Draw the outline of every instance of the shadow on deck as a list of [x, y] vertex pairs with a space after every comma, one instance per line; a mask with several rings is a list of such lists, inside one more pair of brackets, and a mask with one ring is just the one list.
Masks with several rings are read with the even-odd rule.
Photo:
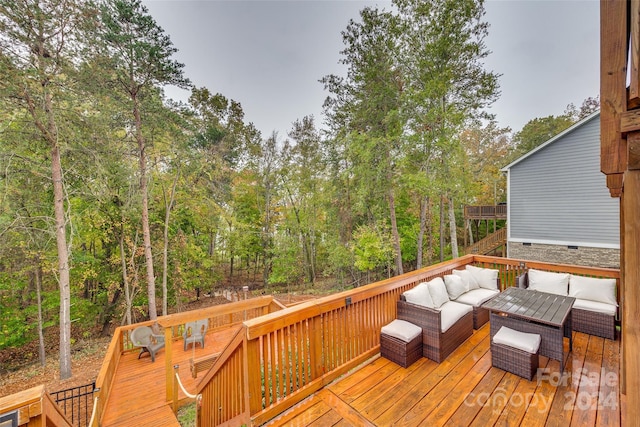
[[[540, 369], [532, 382], [491, 366], [491, 355], [489, 349], [489, 324], [486, 324], [444, 361], [440, 365], [424, 357], [406, 369], [378, 356], [368, 364], [331, 384], [268, 424], [272, 426], [344, 426], [351, 425], [374, 426], [503, 426], [621, 426], [621, 400], [619, 385], [619, 366], [620, 342], [574, 332], [573, 351], [566, 356], [563, 377], [559, 362], [540, 356]], [[564, 343], [568, 351], [568, 339]]]
[[[171, 403], [166, 400], [165, 350], [161, 350], [157, 355], [153, 364], [147, 353], [138, 359], [138, 351], [132, 351], [126, 352], [121, 356], [115, 376], [113, 386], [101, 425], [105, 427], [126, 426], [180, 426], [171, 408]], [[197, 383], [205, 373], [200, 373], [199, 378], [193, 379], [190, 370], [190, 360], [200, 358], [218, 353], [224, 349], [241, 326], [235, 325], [207, 333], [205, 341], [205, 347], [191, 345], [184, 352], [182, 339], [172, 341], [172, 361], [174, 365], [179, 365], [179, 374], [184, 387], [189, 391], [195, 391]], [[185, 395], [180, 390], [178, 400], [186, 399]]]

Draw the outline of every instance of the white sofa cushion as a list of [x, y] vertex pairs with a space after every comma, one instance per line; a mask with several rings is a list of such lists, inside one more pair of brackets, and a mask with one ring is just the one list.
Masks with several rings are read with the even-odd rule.
[[471, 265], [467, 265], [466, 270], [471, 272], [478, 284], [480, 288], [489, 289], [493, 289], [497, 290], [497, 282], [499, 270], [484, 268], [476, 267]]
[[405, 342], [410, 342], [418, 336], [422, 334], [422, 328], [407, 321], [396, 319], [381, 328], [381, 333], [397, 338]]
[[600, 302], [593, 301], [584, 299], [576, 299], [573, 305], [573, 308], [591, 311], [605, 314], [615, 316], [617, 309], [616, 305]]
[[491, 298], [501, 292], [497, 290], [481, 289], [474, 289], [459, 296], [455, 301], [477, 307]]
[[426, 283], [420, 283], [413, 288], [404, 292], [403, 294], [407, 302], [425, 307], [431, 308], [435, 308], [433, 300], [430, 293], [428, 284]]
[[441, 332], [445, 332], [452, 326], [461, 318], [465, 315], [473, 310], [472, 306], [455, 302], [453, 301], [448, 301], [440, 307]]
[[542, 271], [533, 269], [528, 269], [528, 275], [529, 289], [549, 293], [566, 296], [568, 293], [569, 273], [558, 273]]
[[533, 354], [537, 353], [541, 342], [541, 336], [538, 334], [526, 333], [514, 330], [503, 326], [493, 337], [493, 343], [500, 344], [519, 349], [527, 352]]
[[462, 277], [455, 275], [444, 275], [444, 281], [447, 291], [450, 300], [455, 300], [461, 295], [469, 291], [468, 281], [465, 281]]
[[582, 299], [598, 302], [617, 305], [616, 294], [616, 280], [614, 279], [591, 278], [582, 276], [570, 275], [569, 284], [569, 296]]
[[444, 304], [449, 301], [447, 289], [443, 280], [441, 277], [437, 277], [428, 282], [429, 290], [431, 296], [434, 304], [434, 308], [438, 309]]
[[468, 282], [468, 285], [470, 290], [476, 289], [480, 288], [477, 281], [471, 272], [472, 271], [464, 270], [454, 270], [451, 272], [455, 275], [460, 276], [463, 280], [464, 281]]

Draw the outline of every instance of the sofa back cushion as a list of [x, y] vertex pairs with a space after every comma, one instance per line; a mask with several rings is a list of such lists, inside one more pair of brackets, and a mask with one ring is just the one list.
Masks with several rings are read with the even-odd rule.
[[455, 268], [452, 272], [453, 274], [458, 276], [468, 283], [469, 290], [479, 289], [479, 285], [477, 281], [470, 271], [468, 270], [455, 270]]
[[499, 289], [498, 288], [498, 278], [499, 270], [484, 268], [476, 267], [471, 265], [467, 265], [466, 270], [470, 272], [476, 280], [480, 288], [495, 290]]
[[457, 275], [444, 275], [444, 281], [447, 291], [450, 300], [454, 300], [463, 294], [469, 291], [469, 286], [468, 281], [463, 280], [463, 278]]
[[407, 302], [425, 307], [431, 308], [435, 308], [433, 300], [430, 293], [428, 284], [425, 282], [419, 284], [413, 288], [404, 292], [403, 295]]
[[558, 273], [542, 271], [533, 269], [528, 269], [528, 277], [529, 289], [560, 295], [566, 296], [568, 293], [569, 273]]
[[435, 308], [438, 309], [444, 304], [449, 301], [446, 285], [441, 277], [437, 277], [428, 282], [429, 290]]
[[616, 294], [616, 280], [609, 278], [593, 278], [581, 276], [570, 275], [569, 282], [569, 296], [582, 299], [610, 304], [617, 305]]

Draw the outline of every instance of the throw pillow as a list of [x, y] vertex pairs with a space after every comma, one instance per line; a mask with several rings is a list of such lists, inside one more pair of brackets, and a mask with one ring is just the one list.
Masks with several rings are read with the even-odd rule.
[[454, 270], [451, 272], [455, 275], [460, 276], [463, 280], [467, 282], [469, 287], [469, 290], [478, 289], [479, 287], [478, 283], [475, 278], [469, 270]]
[[568, 293], [569, 273], [558, 273], [542, 271], [533, 269], [529, 269], [528, 272], [529, 289], [560, 295], [566, 296]]
[[468, 282], [464, 281], [461, 276], [453, 275], [444, 275], [444, 281], [448, 295], [451, 300], [455, 300], [461, 295], [469, 291]]
[[434, 308], [438, 309], [444, 304], [449, 301], [447, 290], [444, 282], [441, 277], [437, 277], [428, 282], [429, 290], [431, 296], [434, 304]]
[[433, 300], [430, 294], [428, 284], [426, 283], [421, 283], [413, 288], [404, 292], [403, 294], [407, 302], [418, 305], [430, 308], [435, 308]]
[[569, 296], [577, 298], [617, 305], [616, 294], [616, 279], [600, 278], [593, 278], [581, 276], [570, 275], [569, 284]]
[[476, 280], [480, 288], [495, 290], [498, 290], [497, 282], [499, 270], [484, 268], [476, 267], [471, 265], [467, 265], [466, 270], [470, 271]]

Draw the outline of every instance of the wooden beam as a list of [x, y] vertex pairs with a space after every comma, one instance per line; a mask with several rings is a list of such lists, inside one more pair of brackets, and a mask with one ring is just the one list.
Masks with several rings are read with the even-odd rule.
[[630, 57], [631, 61], [630, 66], [630, 81], [628, 97], [628, 102], [635, 104], [640, 101], [640, 0], [631, 0], [630, 3], [630, 48], [631, 52]]
[[615, 174], [606, 175], [606, 179], [607, 187], [609, 188], [611, 197], [617, 198], [621, 197], [622, 193], [623, 183], [623, 173]]
[[626, 411], [625, 418], [635, 423], [640, 419], [640, 356], [640, 322], [638, 322], [638, 315], [640, 311], [640, 265], [637, 261], [640, 257], [640, 207], [640, 171], [627, 171], [624, 178], [624, 190], [622, 202], [624, 221], [623, 253], [625, 258], [623, 275], [624, 281], [624, 287], [622, 321], [623, 359], [626, 364], [624, 368], [624, 383], [626, 391]]
[[621, 134], [625, 135], [630, 132], [636, 131], [640, 130], [640, 109], [635, 110], [631, 110], [621, 114]]
[[601, 8], [600, 21], [601, 28], [600, 49], [601, 58], [600, 83], [601, 117], [601, 171], [607, 175], [623, 172], [626, 168], [626, 143], [621, 134], [621, 114], [625, 112], [627, 104], [626, 83], [627, 47], [627, 2], [618, 0], [601, 0], [600, 4]]
[[640, 170], [640, 132], [634, 132], [628, 135], [628, 170]]

